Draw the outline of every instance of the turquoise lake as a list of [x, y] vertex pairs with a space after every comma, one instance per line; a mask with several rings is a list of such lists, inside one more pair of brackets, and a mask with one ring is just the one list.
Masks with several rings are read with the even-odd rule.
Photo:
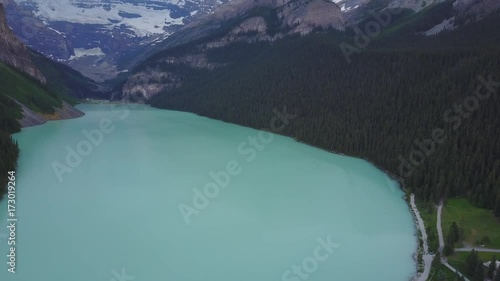
[[[16, 274], [7, 272], [7, 227], [0, 228], [0, 281], [247, 281], [407, 281], [416, 274], [416, 265], [412, 256], [417, 246], [413, 218], [398, 186], [387, 175], [364, 160], [334, 154], [296, 142], [292, 139], [201, 117], [193, 114], [161, 110], [139, 105], [79, 105], [86, 115], [79, 119], [50, 122], [42, 126], [26, 128], [14, 136], [22, 149], [17, 176]], [[0, 201], [0, 221], [7, 226], [7, 202]]]

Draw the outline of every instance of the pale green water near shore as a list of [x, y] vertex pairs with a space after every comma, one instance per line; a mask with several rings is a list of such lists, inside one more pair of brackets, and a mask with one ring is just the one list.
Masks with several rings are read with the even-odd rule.
[[[22, 150], [17, 177], [17, 263], [15, 275], [7, 272], [7, 242], [0, 237], [0, 280], [4, 281], [133, 281], [294, 281], [305, 280], [328, 281], [406, 281], [416, 273], [412, 255], [416, 248], [415, 226], [402, 192], [384, 173], [362, 160], [336, 155], [275, 135], [272, 141], [252, 150], [247, 137], [258, 137], [258, 131], [196, 116], [192, 114], [159, 110], [139, 105], [124, 116], [125, 106], [111, 110], [112, 105], [80, 105], [87, 114], [83, 118], [52, 122], [42, 126], [25, 129], [15, 136]], [[180, 204], [193, 207], [194, 187], [202, 192], [204, 186], [214, 181], [208, 173], [225, 170], [228, 163], [238, 164], [239, 174], [231, 175], [229, 185], [212, 198], [198, 199], [198, 203], [209, 205], [190, 216], [188, 225], [179, 209]], [[77, 145], [87, 139], [81, 132], [99, 128], [100, 121], [110, 130], [70, 173], [63, 174], [61, 183], [53, 169], [54, 161], [66, 166], [67, 145], [76, 150]], [[7, 225], [7, 203], [5, 199], [0, 204], [0, 220]], [[328, 239], [336, 245], [327, 249], [321, 246]], [[3, 226], [0, 234], [8, 232]]]

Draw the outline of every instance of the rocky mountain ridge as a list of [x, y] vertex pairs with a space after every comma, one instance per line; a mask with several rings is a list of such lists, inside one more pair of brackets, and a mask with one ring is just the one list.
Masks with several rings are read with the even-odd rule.
[[[145, 101], [163, 91], [177, 88], [183, 84], [183, 68], [211, 70], [225, 65], [210, 60], [206, 54], [234, 43], [272, 42], [294, 34], [306, 35], [314, 31], [331, 28], [341, 31], [347, 28], [351, 29], [364, 20], [373, 20], [373, 10], [381, 12], [390, 9], [406, 9], [408, 14], [425, 13], [439, 6], [441, 11], [434, 16], [435, 25], [429, 25], [430, 29], [418, 32], [431, 37], [446, 30], [456, 29], [458, 25], [476, 21], [500, 9], [500, 1], [488, 0], [438, 0], [426, 2], [410, 0], [383, 0], [379, 1], [361, 0], [341, 0], [336, 3], [324, 0], [256, 0], [250, 1], [234, 0], [216, 9], [212, 14], [205, 16], [185, 26], [176, 34], [163, 42], [163, 49], [172, 50], [185, 45], [182, 52], [173, 52], [165, 51], [150, 59], [131, 74], [121, 88], [113, 93], [113, 98], [129, 101]], [[358, 3], [353, 7], [345, 6], [352, 3]], [[352, 13], [358, 13], [358, 17], [354, 17]], [[442, 16], [442, 23], [438, 20]]]
[[[1, 91], [2, 99], [5, 95], [10, 100], [14, 101], [19, 105], [22, 116], [18, 121], [22, 127], [32, 126], [42, 124], [50, 120], [68, 119], [82, 116], [85, 114], [64, 101], [60, 100], [59, 94], [65, 94], [60, 87], [65, 87], [64, 82], [55, 86], [51, 76], [45, 76], [36, 61], [37, 54], [32, 53], [16, 36], [8, 25], [3, 3], [0, 3], [0, 60], [2, 68], [1, 77], [3, 82], [8, 84], [5, 90]], [[59, 75], [58, 79], [68, 78], [71, 76], [65, 76]], [[49, 61], [51, 66], [54, 67], [57, 63]], [[57, 71], [52, 68], [51, 72]], [[56, 88], [62, 91], [55, 91]]]
[[45, 84], [47, 83], [46, 79], [40, 70], [34, 65], [29, 52], [25, 45], [16, 37], [14, 33], [7, 24], [6, 16], [3, 4], [0, 2], [0, 61], [8, 65], [17, 70], [26, 74], [37, 81], [41, 84]]
[[163, 1], [109, 0], [94, 1], [80, 0], [0, 0], [6, 4], [9, 25], [24, 43], [54, 60], [64, 63], [97, 81], [102, 81], [113, 78], [134, 65], [134, 58], [152, 48], [195, 18], [210, 12], [218, 5], [224, 3], [229, 0], [189, 0], [183, 1], [167, 0]]
[[282, 28], [291, 27], [289, 33], [297, 33], [306, 34], [311, 32], [317, 28], [329, 28], [331, 27], [342, 30], [345, 24], [340, 8], [333, 1], [321, 0], [255, 0], [251, 1], [243, 0], [234, 0], [221, 6], [212, 13], [200, 20], [187, 25], [186, 28], [192, 28], [199, 25], [212, 24], [216, 21], [220, 23], [244, 14], [253, 9], [261, 7], [271, 8], [276, 10], [276, 16], [279, 21]]
[[37, 18], [32, 12], [32, 11], [25, 6], [20, 5], [13, 0], [0, 0], [0, 3], [4, 4], [7, 16], [7, 22], [17, 36], [22, 42], [36, 50], [43, 52], [54, 59], [69, 57], [74, 54], [73, 46], [69, 40], [61, 33], [47, 26], [42, 20]]
[[345, 22], [339, 7], [333, 2], [322, 0], [261, 0], [247, 1], [237, 0], [217, 8], [213, 13], [187, 25], [181, 31], [178, 36], [186, 35], [187, 41], [205, 37], [215, 33], [219, 35], [206, 39], [182, 54], [167, 55], [153, 63], [148, 65], [142, 70], [131, 75], [124, 84], [122, 94], [114, 95], [114, 98], [122, 98], [128, 101], [142, 101], [148, 99], [162, 91], [182, 86], [182, 75], [174, 71], [165, 69], [165, 64], [174, 67], [186, 67], [210, 70], [222, 66], [221, 64], [210, 62], [206, 55], [208, 51], [224, 47], [230, 44], [237, 43], [272, 42], [294, 34], [306, 35], [316, 30], [332, 28], [338, 30], [344, 30]]
[[[85, 75], [101, 82], [116, 76], [125, 77], [131, 75], [129, 81], [144, 81], [146, 76], [140, 74], [141, 79], [131, 70], [151, 56], [163, 50], [191, 42], [218, 32], [224, 34], [200, 45], [197, 51], [192, 52], [184, 57], [169, 57], [166, 61], [174, 60], [176, 64], [181, 64], [199, 68], [212, 69], [218, 66], [208, 62], [204, 53], [208, 50], [221, 47], [238, 42], [272, 42], [293, 34], [305, 35], [317, 30], [332, 29], [343, 30], [354, 26], [371, 15], [372, 11], [382, 10], [386, 8], [405, 8], [417, 13], [447, 0], [332, 0], [219, 0], [160, 1], [106, 0], [100, 1], [66, 0], [0, 0], [7, 8], [7, 19], [9, 24], [21, 40], [32, 48], [79, 71]], [[453, 11], [440, 22], [423, 33], [430, 36], [437, 34], [443, 31], [456, 28], [459, 22], [474, 21], [483, 18], [500, 7], [500, 1], [492, 0], [455, 0]], [[159, 73], [155, 66], [151, 66], [148, 76], [156, 82], [154, 91], [144, 90], [144, 96], [149, 96], [163, 87], [159, 81], [168, 77], [175, 82], [170, 85], [178, 85], [179, 80], [176, 73], [165, 74]], [[127, 89], [138, 90], [136, 86]]]

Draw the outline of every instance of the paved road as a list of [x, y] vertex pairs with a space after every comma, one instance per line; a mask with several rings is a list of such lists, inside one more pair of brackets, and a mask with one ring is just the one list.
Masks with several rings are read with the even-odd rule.
[[473, 250], [475, 250], [479, 252], [491, 252], [500, 253], [500, 249], [485, 248], [479, 247], [464, 247], [462, 248], [456, 248], [455, 251], [462, 252], [469, 252]]
[[438, 206], [437, 213], [437, 228], [439, 240], [439, 250], [442, 254], [442, 250], [444, 247], [444, 239], [442, 230], [441, 225], [441, 217], [442, 213], [443, 203], [442, 203]]
[[[441, 204], [438, 206], [437, 215], [437, 228], [439, 240], [439, 250], [442, 256], [442, 250], [444, 247], [444, 239], [441, 224], [441, 217], [442, 213], [443, 203], [439, 203]], [[467, 281], [471, 281], [468, 279], [461, 273], [449, 264], [447, 263], [447, 259], [445, 258], [441, 258], [441, 263], [448, 268], [453, 272], [463, 277]]]
[[422, 259], [423, 259], [424, 263], [424, 270], [422, 274], [418, 277], [417, 281], [424, 281], [428, 278], [434, 256], [429, 254], [427, 239], [427, 234], [425, 228], [424, 223], [422, 219], [415, 203], [414, 194], [411, 194], [410, 201], [411, 206], [414, 213], [416, 217], [418, 224], [418, 226], [422, 234], [423, 245], [424, 251]]
[[461, 276], [467, 281], [471, 281], [466, 277], [462, 275], [464, 274], [462, 274], [457, 270], [450, 265], [445, 261], [444, 260], [444, 263], [442, 259], [442, 264], [448, 268], [453, 272], [460, 275]]
[[[439, 250], [441, 254], [444, 247], [444, 239], [441, 224], [441, 218], [443, 205], [442, 203], [438, 206], [437, 215], [437, 228], [439, 239]], [[500, 249], [496, 249], [477, 247], [465, 247], [461, 248], [456, 248], [455, 251], [463, 252], [464, 251], [472, 251], [473, 249], [477, 251], [484, 252], [493, 252], [500, 253]], [[447, 262], [446, 258], [442, 258], [440, 262], [452, 271], [462, 276], [463, 276], [466, 281], [471, 281], [468, 279], [461, 273], [450, 265]]]

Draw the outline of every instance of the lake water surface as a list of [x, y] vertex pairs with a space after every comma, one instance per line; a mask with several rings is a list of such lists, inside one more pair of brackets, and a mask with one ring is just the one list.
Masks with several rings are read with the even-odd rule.
[[[17, 262], [15, 275], [7, 272], [7, 244], [4, 236], [0, 236], [0, 281], [251, 281], [406, 281], [416, 273], [412, 255], [416, 249], [415, 226], [402, 192], [388, 176], [365, 161], [328, 153], [281, 136], [264, 134], [255, 130], [204, 118], [192, 114], [154, 109], [144, 106], [136, 106], [129, 111], [126, 106], [98, 105], [79, 105], [87, 115], [79, 119], [51, 122], [42, 126], [24, 129], [16, 137], [22, 150], [17, 175]], [[0, 204], [0, 220], [7, 225], [7, 203], [4, 199]], [[68, 158], [68, 148], [78, 154]], [[1, 227], [0, 233], [5, 235], [8, 229]]]

